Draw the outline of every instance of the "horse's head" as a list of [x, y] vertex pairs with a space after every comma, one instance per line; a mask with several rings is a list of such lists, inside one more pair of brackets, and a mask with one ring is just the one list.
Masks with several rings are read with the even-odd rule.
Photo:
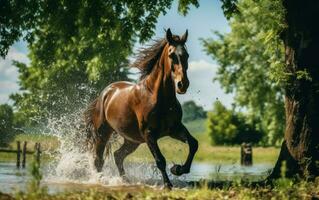
[[189, 85], [189, 81], [187, 76], [188, 62], [188, 58], [189, 56], [185, 47], [185, 44], [187, 40], [188, 33], [187, 29], [184, 35], [180, 37], [175, 35], [171, 35], [173, 34], [169, 28], [166, 32], [166, 39], [168, 43], [168, 58], [176, 87], [176, 92], [180, 94], [184, 94], [187, 90]]

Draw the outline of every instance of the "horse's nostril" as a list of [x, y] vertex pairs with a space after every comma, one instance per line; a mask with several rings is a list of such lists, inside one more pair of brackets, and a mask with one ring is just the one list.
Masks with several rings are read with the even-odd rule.
[[181, 81], [180, 80], [177, 84], [178, 88], [181, 89], [183, 85]]

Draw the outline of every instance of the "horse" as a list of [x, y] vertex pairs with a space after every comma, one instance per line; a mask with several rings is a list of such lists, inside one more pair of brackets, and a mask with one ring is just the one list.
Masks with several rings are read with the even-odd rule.
[[121, 177], [125, 178], [125, 171], [123, 165], [124, 160], [127, 156], [135, 151], [141, 143], [146, 143], [155, 160], [156, 164], [162, 175], [163, 183], [165, 188], [171, 189], [172, 185], [168, 177], [166, 170], [166, 161], [159, 148], [157, 141], [164, 136], [168, 136], [188, 144], [189, 148], [188, 157], [183, 165], [176, 164], [170, 169], [172, 174], [179, 176], [186, 173], [189, 173], [193, 158], [198, 148], [198, 142], [189, 132], [182, 122], [182, 110], [181, 105], [176, 97], [176, 93], [181, 94], [185, 94], [189, 85], [187, 74], [189, 56], [185, 45], [188, 35], [188, 30], [181, 36], [173, 35], [170, 29], [167, 29], [165, 38], [156, 41], [147, 48], [141, 48], [136, 60], [132, 65], [140, 70], [141, 74], [139, 82], [135, 83], [121, 81], [113, 83], [107, 86], [100, 94], [88, 107], [85, 112], [85, 117], [88, 140], [92, 144], [91, 147], [93, 154], [94, 165], [97, 171], [101, 172], [104, 162], [103, 155], [106, 145], [112, 134], [118, 134], [124, 138], [124, 142], [120, 148], [114, 152], [114, 160]]

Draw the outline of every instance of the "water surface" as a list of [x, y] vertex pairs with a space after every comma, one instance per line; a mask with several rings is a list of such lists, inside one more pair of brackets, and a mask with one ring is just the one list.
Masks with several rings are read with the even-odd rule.
[[[114, 166], [110, 167], [105, 167], [102, 173], [87, 174], [86, 169], [78, 169], [68, 172], [63, 172], [62, 175], [58, 173], [52, 173], [50, 166], [42, 166], [43, 178], [42, 184], [47, 186], [49, 192], [54, 193], [64, 191], [84, 190], [90, 188], [104, 188], [115, 189], [118, 187], [124, 187], [131, 188], [137, 185], [147, 185], [154, 186], [161, 185], [162, 183], [160, 174], [154, 165], [149, 163], [129, 163], [124, 165], [131, 183], [124, 182], [117, 174], [118, 174]], [[187, 187], [189, 181], [210, 180], [218, 181], [239, 179], [244, 180], [250, 180], [254, 181], [263, 179], [267, 176], [272, 167], [272, 164], [256, 164], [249, 167], [241, 166], [238, 164], [225, 164], [197, 163], [196, 162], [192, 164], [191, 173], [177, 177], [169, 173], [170, 178], [175, 187]], [[28, 181], [32, 180], [28, 169], [17, 169], [14, 163], [0, 163], [0, 191], [7, 193], [12, 193], [16, 191], [25, 191]]]

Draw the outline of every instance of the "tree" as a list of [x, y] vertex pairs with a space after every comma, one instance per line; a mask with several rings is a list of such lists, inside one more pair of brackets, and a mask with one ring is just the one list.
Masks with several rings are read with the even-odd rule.
[[285, 19], [286, 26], [281, 35], [285, 48], [285, 64], [284, 71], [287, 75], [287, 80], [284, 87], [285, 91], [286, 123], [285, 139], [282, 145], [280, 154], [272, 174], [269, 178], [275, 178], [280, 176], [280, 169], [283, 162], [286, 162], [287, 169], [286, 176], [291, 177], [297, 175], [304, 178], [314, 179], [319, 176], [319, 120], [319, 60], [317, 54], [319, 51], [319, 27], [316, 25], [319, 18], [319, 2], [314, 0], [299, 1], [297, 0], [283, 0], [283, 4], [285, 11]]
[[203, 108], [202, 106], [198, 106], [194, 101], [190, 100], [191, 101], [187, 101], [182, 104], [183, 114], [183, 121], [186, 122], [193, 121], [197, 119], [202, 119], [206, 118], [206, 113]]
[[[215, 39], [203, 39], [205, 51], [214, 58], [218, 62], [219, 66], [215, 80], [219, 82], [226, 92], [235, 94], [235, 104], [237, 108], [243, 108], [248, 111], [250, 121], [258, 120], [257, 127], [267, 133], [264, 143], [271, 145], [281, 143], [284, 130], [284, 91], [281, 84], [278, 83], [280, 73], [276, 73], [281, 70], [284, 62], [284, 51], [279, 36], [276, 34], [282, 29], [283, 25], [281, 22], [281, 1], [265, 1], [243, 0], [238, 2], [237, 7], [238, 13], [233, 15], [230, 20], [231, 32], [225, 34], [215, 33]], [[274, 76], [278, 77], [275, 83]]]
[[[280, 177], [282, 163], [286, 163], [287, 168], [285, 172], [286, 177], [298, 176], [302, 178], [312, 179], [319, 176], [318, 164], [319, 160], [319, 126], [318, 122], [319, 116], [319, 95], [318, 90], [319, 84], [319, 61], [316, 55], [319, 49], [319, 27], [315, 25], [319, 16], [319, 2], [314, 0], [299, 1], [297, 0], [255, 1], [243, 0], [238, 2], [235, 0], [225, 0], [231, 5], [238, 5], [234, 7], [239, 11], [231, 18], [246, 16], [249, 22], [254, 21], [262, 23], [254, 24], [248, 26], [251, 31], [257, 30], [256, 34], [247, 39], [251, 44], [247, 46], [243, 45], [240, 51], [244, 51], [248, 47], [267, 47], [262, 55], [267, 54], [274, 47], [284, 47], [284, 50], [274, 52], [273, 57], [271, 57], [267, 71], [274, 84], [276, 82], [285, 97], [285, 132], [280, 154], [276, 164], [272, 173], [268, 178], [271, 179]], [[261, 46], [257, 44], [255, 38], [261, 36], [264, 42]], [[235, 74], [230, 73], [231, 76], [226, 81], [231, 80], [237, 77]], [[233, 48], [237, 46], [227, 45], [222, 48]], [[232, 31], [239, 32], [238, 30], [245, 27], [237, 27], [237, 30], [233, 28]], [[245, 7], [245, 2], [253, 7]], [[280, 43], [275, 42], [271, 46], [272, 41], [279, 41]], [[268, 80], [261, 76], [260, 80]], [[246, 55], [260, 55], [256, 53]], [[266, 15], [269, 18], [262, 18]], [[235, 13], [231, 11], [227, 14]], [[274, 97], [281, 96], [276, 94]], [[243, 22], [246, 18], [242, 18]]]
[[218, 101], [216, 101], [213, 106], [213, 111], [208, 112], [207, 125], [207, 130], [209, 135], [211, 139], [211, 143], [219, 145], [229, 144], [233, 145], [234, 144], [240, 144], [244, 142], [249, 142], [256, 143], [260, 142], [264, 134], [256, 128], [256, 123], [252, 124], [247, 123], [247, 117], [242, 113], [237, 113], [233, 110], [229, 110], [223, 105]]
[[208, 131], [209, 136], [210, 135], [212, 145], [213, 144], [232, 144], [236, 136], [236, 127], [237, 126], [232, 123], [232, 115], [231, 111], [227, 110], [225, 106], [224, 106], [219, 102], [215, 102], [213, 108], [212, 112], [208, 112], [208, 127], [207, 125]]
[[[65, 113], [69, 113], [84, 105], [86, 101], [111, 82], [118, 80], [128, 80], [128, 56], [131, 55], [133, 46], [136, 41], [145, 42], [153, 35], [157, 17], [171, 6], [172, 0], [140, 1], [130, 1], [126, 0], [114, 1], [87, 1], [83, 0], [79, 1], [13, 1], [1, 3], [1, 10], [0, 27], [1, 31], [0, 48], [0, 55], [5, 56], [9, 47], [13, 42], [22, 37], [28, 41], [29, 57], [31, 61], [30, 66], [18, 62], [14, 63], [19, 70], [19, 81], [21, 92], [10, 97], [15, 101], [15, 106], [27, 119], [36, 116], [59, 116]], [[181, 1], [180, 11], [186, 13], [190, 4], [196, 5], [196, 1]]]
[[[75, 42], [84, 42], [81, 40], [87, 40], [84, 44], [88, 45], [97, 39], [101, 42], [106, 39], [105, 43], [111, 49], [120, 46], [121, 48], [130, 46], [126, 41], [134, 41], [135, 37], [131, 36], [137, 36], [141, 42], [146, 41], [153, 35], [157, 18], [161, 13], [166, 14], [165, 10], [171, 7], [172, 0], [138, 1], [121, 0], [101, 1], [102, 0], [90, 1], [83, 0], [77, 1], [53, 1], [47, 0], [43, 1], [31, 0], [26, 1], [12, 0], [2, 0], [0, 6], [0, 56], [5, 57], [10, 46], [16, 41], [22, 38], [26, 40], [30, 43], [40, 34], [47, 34], [48, 39], [56, 39], [55, 34], [52, 34], [53, 31], [63, 36], [64, 42], [70, 40], [77, 40]], [[199, 6], [198, 0], [179, 0], [178, 11], [184, 15], [188, 12], [190, 5]], [[92, 37], [74, 37], [80, 32]], [[56, 44], [52, 40], [50, 44]], [[116, 55], [115, 51], [112, 55]], [[65, 45], [61, 42], [60, 45]]]
[[12, 108], [8, 105], [7, 104], [3, 104], [1, 105], [0, 106], [0, 146], [4, 146], [8, 144], [8, 142], [12, 139], [14, 135], [13, 130], [13, 112]]

